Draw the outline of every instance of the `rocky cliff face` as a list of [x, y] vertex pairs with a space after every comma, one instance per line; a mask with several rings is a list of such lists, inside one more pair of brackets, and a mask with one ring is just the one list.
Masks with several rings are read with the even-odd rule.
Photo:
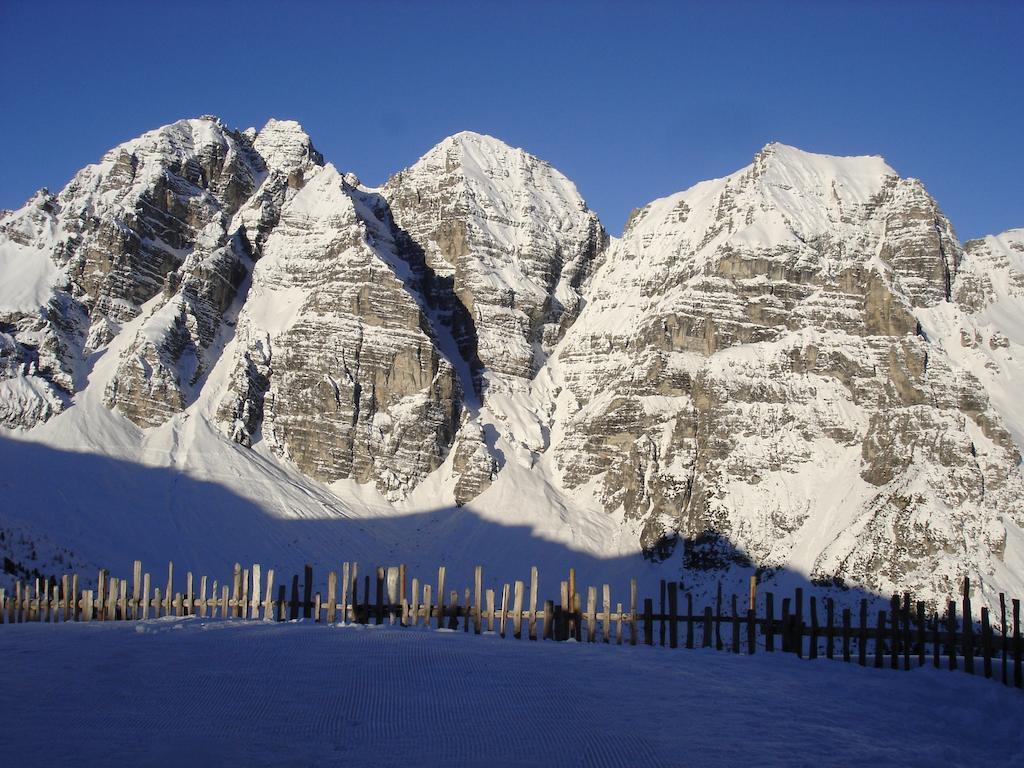
[[[251, 460], [289, 463], [315, 484], [346, 480], [368, 485], [396, 505], [478, 504], [514, 523], [526, 497], [550, 504], [550, 530], [619, 531], [670, 571], [717, 576], [724, 567], [793, 568], [824, 582], [851, 581], [875, 590], [914, 589], [925, 595], [945, 595], [968, 572], [985, 584], [1024, 584], [1024, 519], [1020, 462], [1024, 423], [1018, 389], [1024, 377], [1024, 238], [1020, 230], [960, 245], [950, 223], [917, 180], [901, 178], [878, 157], [835, 158], [768, 144], [745, 169], [646, 205], [633, 214], [621, 239], [610, 239], [569, 180], [535, 157], [473, 132], [451, 136], [376, 191], [327, 164], [298, 124], [279, 120], [241, 133], [205, 117], [169, 125], [115, 148], [56, 195], [43, 191], [0, 223], [0, 424], [25, 430], [62, 421], [77, 404], [96, 403], [179, 449], [192, 439], [196, 423], [211, 424], [231, 451], [252, 447]], [[621, 545], [587, 539], [601, 553]]]
[[999, 560], [1005, 544], [1004, 515], [1021, 524], [1019, 458], [981, 383], [928, 341], [916, 313], [949, 302], [964, 255], [947, 221], [916, 180], [902, 180], [878, 158], [829, 158], [769, 144], [748, 167], [724, 179], [704, 183], [638, 210], [594, 277], [587, 306], [552, 362], [565, 384], [553, 449], [565, 485], [590, 489], [608, 512], [620, 509], [641, 528], [641, 543], [654, 557], [669, 557], [678, 534], [684, 538], [684, 563], [711, 567], [753, 562], [764, 568], [796, 566], [825, 581], [840, 575], [887, 590], [895, 585], [953, 584], [970, 562]]

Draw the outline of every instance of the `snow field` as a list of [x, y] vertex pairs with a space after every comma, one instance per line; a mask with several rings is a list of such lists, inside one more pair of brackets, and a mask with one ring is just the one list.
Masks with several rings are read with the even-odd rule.
[[6, 755], [18, 766], [82, 765], [241, 765], [518, 766], [887, 765], [912, 766], [1011, 764], [1024, 752], [1024, 696], [988, 681], [926, 669], [898, 673], [774, 654], [749, 657], [711, 652], [500, 641], [496, 636], [471, 637], [455, 632], [299, 623], [279, 624], [163, 619], [141, 623], [4, 626], [0, 632], [0, 653], [7, 663], [2, 690]]

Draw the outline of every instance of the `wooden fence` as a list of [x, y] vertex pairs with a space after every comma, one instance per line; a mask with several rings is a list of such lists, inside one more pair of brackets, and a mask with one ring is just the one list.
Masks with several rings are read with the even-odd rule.
[[130, 583], [99, 570], [95, 589], [81, 589], [78, 574], [35, 581], [34, 590], [19, 580], [11, 596], [0, 588], [0, 623], [141, 620], [169, 616], [278, 621], [309, 619], [319, 622], [389, 623], [405, 627], [428, 626], [476, 633], [496, 631], [503, 638], [545, 640], [714, 649], [746, 654], [781, 651], [812, 659], [822, 656], [868, 666], [907, 670], [929, 664], [976, 675], [978, 659], [985, 678], [997, 677], [1004, 685], [1022, 688], [1022, 641], [1019, 598], [1011, 600], [1012, 634], [1004, 595], [1000, 594], [1000, 620], [994, 628], [988, 608], [981, 608], [980, 625], [972, 620], [969, 580], [965, 579], [960, 617], [955, 600], [950, 600], [943, 615], [927, 611], [925, 602], [912, 602], [909, 594], [892, 596], [890, 608], [869, 616], [868, 600], [860, 600], [858, 616], [844, 607], [837, 617], [833, 598], [804, 597], [803, 588], [781, 599], [781, 611], [776, 614], [774, 593], [758, 594], [754, 577], [742, 608], [734, 594], [726, 611], [720, 586], [715, 604], [695, 611], [691, 594], [681, 595], [677, 583], [661, 581], [656, 612], [653, 598], [639, 599], [636, 579], [630, 581], [628, 607], [612, 602], [608, 583], [598, 589], [591, 585], [581, 596], [572, 568], [560, 586], [559, 601], [538, 601], [538, 570], [532, 567], [528, 589], [523, 581], [503, 584], [498, 604], [496, 590], [483, 588], [483, 567], [475, 567], [473, 588], [446, 591], [446, 567], [439, 566], [435, 583], [407, 578], [406, 566], [378, 567], [361, 576], [358, 563], [345, 563], [327, 576], [326, 595], [314, 590], [313, 568], [305, 566], [302, 582], [297, 574], [287, 583], [276, 583], [272, 568], [264, 578], [259, 563], [246, 570], [236, 563], [231, 578], [223, 583], [186, 573], [184, 591], [175, 591], [173, 562], [169, 566], [163, 592], [135, 560]]

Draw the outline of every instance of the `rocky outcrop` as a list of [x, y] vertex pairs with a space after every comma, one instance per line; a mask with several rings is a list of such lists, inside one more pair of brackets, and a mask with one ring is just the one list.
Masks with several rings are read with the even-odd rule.
[[[177, 239], [188, 243], [188, 254], [178, 268], [164, 276], [163, 303], [148, 316], [123, 356], [118, 371], [107, 387], [106, 401], [141, 426], [155, 426], [184, 409], [195, 398], [196, 388], [216, 360], [218, 336], [223, 319], [252, 268], [252, 262], [262, 254], [263, 243], [276, 224], [288, 195], [303, 186], [305, 176], [318, 168], [324, 161], [298, 123], [272, 120], [258, 133], [225, 133], [218, 123], [204, 137], [215, 146], [227, 146], [222, 166], [237, 174], [246, 171], [238, 180], [217, 179], [209, 185], [213, 192], [227, 191], [222, 200], [211, 193], [209, 202], [220, 209], [199, 232], [178, 233]], [[195, 151], [199, 158], [218, 155], [204, 144]], [[242, 165], [235, 158], [244, 158], [249, 165]], [[253, 371], [252, 378], [258, 381], [260, 373]]]
[[451, 324], [462, 354], [481, 374], [531, 378], [581, 309], [581, 287], [592, 270], [607, 239], [602, 226], [568, 179], [543, 161], [488, 136], [465, 131], [442, 141], [412, 166], [391, 178], [382, 190], [400, 232], [399, 243], [405, 260], [422, 263], [427, 273], [426, 293], [447, 324]]
[[274, 449], [310, 476], [328, 482], [344, 478], [375, 483], [382, 492], [397, 499], [443, 462], [460, 419], [461, 392], [455, 371], [425, 330], [428, 326], [406, 265], [398, 259], [388, 223], [377, 217], [382, 207], [375, 196], [354, 188], [330, 165], [313, 173], [281, 209], [280, 221], [264, 243], [248, 298], [240, 316], [233, 383], [220, 410], [236, 440], [249, 441], [259, 432]]

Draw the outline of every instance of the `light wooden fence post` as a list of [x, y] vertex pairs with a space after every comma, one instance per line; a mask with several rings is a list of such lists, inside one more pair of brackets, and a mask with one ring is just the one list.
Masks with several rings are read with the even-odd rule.
[[141, 617], [144, 621], [149, 618], [150, 600], [150, 595], [151, 579], [150, 575], [147, 571], [143, 576], [142, 599], [143, 600]]
[[260, 563], [253, 563], [251, 569], [252, 587], [249, 617], [252, 620], [258, 620], [260, 617], [262, 578], [262, 569]]
[[168, 574], [167, 589], [164, 595], [165, 604], [164, 611], [164, 615], [168, 616], [172, 614], [173, 588], [173, 561], [169, 561], [168, 566]]
[[635, 646], [638, 640], [637, 635], [636, 619], [637, 613], [637, 580], [634, 578], [630, 580], [630, 617], [629, 621], [630, 635], [630, 645]]
[[537, 641], [536, 623], [537, 615], [538, 587], [538, 570], [536, 566], [531, 566], [529, 604], [529, 618], [528, 635], [530, 640]]
[[596, 642], [597, 635], [596, 618], [597, 592], [595, 586], [588, 586], [587, 591], [587, 641], [591, 643]]
[[499, 625], [500, 629], [499, 635], [503, 640], [506, 636], [506, 626], [508, 609], [509, 589], [509, 583], [504, 583], [503, 588]]
[[482, 565], [477, 565], [474, 569], [474, 590], [473, 594], [474, 614], [474, 631], [478, 636], [482, 631], [482, 619], [481, 615], [483, 594], [482, 596]]
[[438, 629], [443, 628], [444, 614], [444, 590], [446, 569], [443, 565], [438, 567], [437, 588], [437, 605], [438, 609], [437, 624]]
[[[350, 565], [348, 561], [345, 561], [342, 566], [341, 604], [341, 619], [342, 623], [347, 623], [349, 619], [348, 607], [350, 590]], [[415, 587], [414, 589], [414, 601], [415, 599]], [[415, 619], [413, 623], [415, 626]]]
[[603, 642], [610, 645], [611, 636], [612, 614], [612, 607], [610, 585], [604, 583], [602, 587], [603, 619]]
[[487, 615], [487, 631], [493, 634], [495, 623], [495, 591], [492, 589], [487, 589], [485, 595], [486, 595]]
[[518, 640], [522, 635], [522, 615], [524, 584], [521, 580], [517, 580], [514, 584], [513, 621], [513, 637]]
[[139, 605], [141, 584], [142, 564], [140, 560], [134, 560], [133, 565], [132, 600], [132, 618], [137, 620], [139, 617]]
[[200, 579], [200, 595], [199, 614], [201, 618], [205, 618], [207, 615], [207, 604], [208, 580], [206, 575], [202, 575]]
[[336, 609], [337, 573], [331, 569], [328, 574], [327, 599], [327, 611], [326, 620], [328, 624], [334, 624], [336, 616]]

